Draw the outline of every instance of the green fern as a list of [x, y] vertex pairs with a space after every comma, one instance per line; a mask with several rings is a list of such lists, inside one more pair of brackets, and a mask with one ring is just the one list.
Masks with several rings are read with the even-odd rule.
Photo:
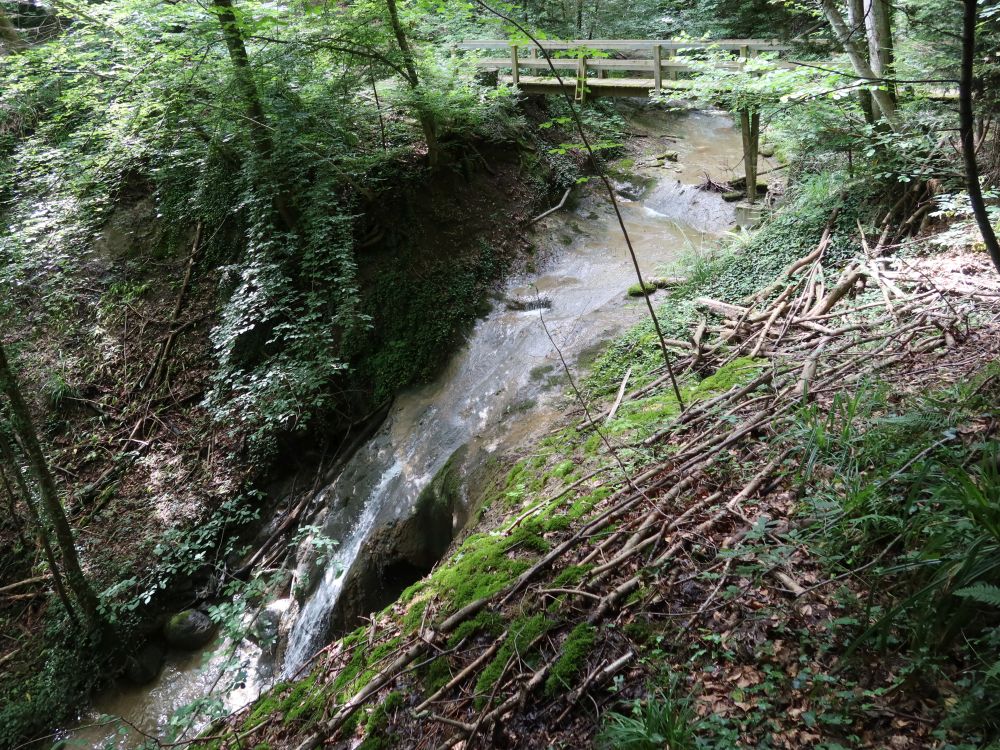
[[958, 590], [954, 593], [960, 597], [973, 600], [988, 605], [996, 607], [1000, 607], [1000, 586], [983, 583], [978, 583]]

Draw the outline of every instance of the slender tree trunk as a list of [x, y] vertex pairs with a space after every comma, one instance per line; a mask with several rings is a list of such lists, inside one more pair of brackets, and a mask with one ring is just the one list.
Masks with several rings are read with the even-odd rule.
[[[865, 21], [871, 65], [876, 75], [884, 79], [890, 79], [894, 77], [894, 45], [892, 31], [892, 13], [887, 0], [865, 0]], [[887, 80], [886, 85], [889, 94], [895, 105], [896, 99], [895, 85]]]
[[745, 173], [747, 202], [751, 204], [755, 203], [757, 199], [757, 183], [759, 144], [759, 135], [760, 113], [756, 110], [744, 109], [740, 111], [741, 127], [744, 155], [744, 169]]
[[601, 0], [596, 0], [593, 9], [588, 32], [587, 39], [590, 40], [594, 39], [595, 28], [597, 23], [597, 21], [600, 16], [601, 4]]
[[30, 413], [19, 389], [8, 361], [2, 344], [0, 344], [0, 392], [6, 395], [9, 403], [12, 427], [34, 477], [45, 513], [54, 531], [68, 582], [89, 626], [96, 628], [99, 624], [97, 597], [82, 570], [76, 549], [72, 530], [67, 519], [45, 457], [30, 417]]
[[[399, 19], [396, 0], [385, 0], [392, 29], [402, 56], [407, 79], [412, 89], [416, 91], [419, 87], [420, 83], [412, 51], [404, 30]], [[439, 161], [439, 147], [435, 125], [431, 116], [418, 101], [418, 116], [425, 138], [428, 150], [428, 160], [431, 167], [436, 168]]]
[[577, 36], [578, 38], [582, 37], [583, 31], [583, 6], [584, 0], [577, 0], [576, 11], [576, 20]]
[[881, 81], [879, 76], [873, 71], [856, 39], [852, 35], [842, 15], [833, 0], [821, 0], [822, 9], [833, 30], [835, 37], [848, 56], [857, 76], [879, 85], [872, 93], [873, 98], [880, 109], [882, 117], [893, 130], [899, 130], [900, 123], [893, 100]]
[[964, 0], [963, 30], [962, 39], [962, 59], [959, 103], [961, 143], [965, 165], [966, 182], [972, 208], [985, 244], [996, 269], [1000, 272], [1000, 244], [989, 218], [982, 193], [976, 154], [975, 133], [975, 123], [972, 96], [978, 10], [977, 0]]
[[22, 51], [27, 47], [27, 43], [23, 40], [1, 5], [0, 7], [0, 41], [4, 50], [10, 53], [16, 53]]
[[[14, 527], [18, 540], [25, 549], [29, 549], [33, 546], [25, 533], [25, 526], [23, 520], [17, 511], [16, 506], [16, 498], [5, 473], [3, 467], [3, 463], [0, 463], [0, 485], [2, 485], [7, 503], [8, 511], [11, 523]], [[2, 434], [0, 440], [3, 440]]]
[[[236, 18], [234, 10], [233, 0], [212, 0], [211, 6], [219, 21], [232, 65], [237, 86], [245, 108], [254, 147], [262, 163], [270, 163], [274, 150], [271, 130], [253, 74], [243, 35]], [[274, 207], [287, 229], [294, 229], [296, 222], [296, 217], [287, 191], [279, 190], [273, 199]]]
[[380, 98], [378, 93], [373, 70], [369, 66], [369, 72], [371, 85], [377, 110], [379, 123], [381, 144], [383, 151], [387, 151], [387, 143], [385, 123], [381, 108]]
[[[864, 14], [864, 0], [848, 0], [848, 20], [852, 39], [864, 34], [865, 27]], [[857, 93], [859, 104], [869, 125], [874, 124], [876, 120], [873, 101], [871, 93], [868, 89], [859, 89]]]
[[[26, 507], [30, 521], [34, 526], [37, 540], [52, 573], [53, 586], [68, 616], [75, 626], [79, 626], [77, 615], [65, 587], [62, 573], [55, 556], [49, 537], [49, 532], [39, 515], [29, 488], [21, 471], [11, 446], [4, 435], [0, 432], [0, 457], [9, 467]], [[11, 513], [14, 513], [14, 495], [4, 472], [0, 468], [0, 478], [9, 500]]]

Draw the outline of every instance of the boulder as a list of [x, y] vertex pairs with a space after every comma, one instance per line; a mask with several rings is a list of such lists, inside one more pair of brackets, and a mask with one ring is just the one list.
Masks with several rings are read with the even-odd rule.
[[168, 644], [172, 647], [185, 650], [195, 650], [204, 646], [211, 641], [215, 632], [215, 625], [206, 614], [198, 610], [188, 609], [173, 615], [164, 626], [164, 636]]
[[[279, 630], [282, 614], [282, 608], [271, 605], [263, 609], [258, 615], [249, 634], [249, 638], [265, 652], [272, 651], [277, 645]], [[282, 603], [287, 607], [287, 602]]]
[[763, 143], [759, 149], [760, 155], [766, 158], [774, 157], [776, 151], [776, 147], [772, 144], [768, 143]]
[[165, 651], [162, 645], [156, 642], [150, 642], [143, 646], [138, 652], [127, 659], [125, 669], [125, 677], [135, 685], [145, 685], [156, 679], [162, 668], [165, 656]]

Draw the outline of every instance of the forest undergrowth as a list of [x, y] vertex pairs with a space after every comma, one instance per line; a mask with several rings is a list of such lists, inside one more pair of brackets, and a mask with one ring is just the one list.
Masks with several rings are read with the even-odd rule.
[[995, 699], [1000, 660], [997, 624], [1000, 566], [995, 402], [1000, 393], [998, 289], [984, 253], [955, 247], [943, 252], [929, 237], [896, 242], [871, 213], [875, 203], [835, 182], [810, 186], [741, 248], [703, 261], [661, 309], [680, 380], [683, 410], [670, 387], [651, 325], [639, 325], [610, 346], [577, 392], [568, 391], [568, 422], [528, 451], [484, 493], [479, 520], [436, 569], [365, 626], [323, 649], [300, 682], [278, 686], [252, 708], [208, 732], [215, 746], [316, 747], [361, 741], [360, 747], [673, 747], [983, 747], [995, 733]]
[[[33, 587], [38, 563], [29, 531], [13, 510], [14, 494], [3, 493], [10, 520], [1, 527], [3, 580], [13, 583], [0, 606], [0, 631], [12, 639], [34, 633], [5, 654], [0, 684], [0, 745], [50, 730], [96, 689], [124, 671], [172, 610], [224, 597], [223, 583], [242, 576], [244, 558], [272, 514], [292, 513], [287, 493], [298, 471], [313, 477], [318, 463], [334, 461], [399, 388], [431, 379], [483, 309], [499, 278], [532, 261], [531, 249], [509, 231], [509, 222], [527, 222], [558, 180], [554, 165], [571, 175], [576, 168], [572, 159], [553, 160], [528, 142], [520, 149], [474, 138], [452, 149], [466, 154], [432, 177], [404, 157], [382, 176], [378, 197], [354, 220], [368, 236], [370, 246], [359, 251], [358, 306], [372, 324], [355, 332], [341, 349], [352, 370], [321, 379], [322, 397], [289, 387], [276, 399], [254, 390], [253, 414], [230, 402], [226, 418], [211, 406], [209, 397], [222, 369], [212, 340], [226, 324], [226, 306], [219, 297], [236, 262], [226, 249], [228, 217], [218, 226], [199, 225], [178, 239], [156, 209], [164, 200], [147, 181], [110, 195], [109, 219], [87, 239], [87, 253], [59, 266], [58, 278], [44, 273], [44, 248], [10, 254], [3, 274], [17, 292], [0, 303], [9, 344], [34, 397], [29, 402], [51, 450], [50, 460], [60, 482], [73, 487], [66, 500], [67, 511], [115, 634], [105, 642], [80, 638], [63, 626], [61, 609]], [[327, 355], [315, 349], [297, 351], [297, 369], [316, 367]], [[90, 220], [86, 207], [69, 224]], [[508, 207], [503, 218], [492, 210], [498, 202]], [[280, 365], [262, 380], [282, 377]]]

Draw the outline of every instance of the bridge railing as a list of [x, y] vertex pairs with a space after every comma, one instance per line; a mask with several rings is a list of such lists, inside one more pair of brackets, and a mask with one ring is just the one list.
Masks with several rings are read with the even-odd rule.
[[[685, 39], [681, 40], [540, 40], [540, 46], [546, 51], [586, 50], [615, 51], [635, 54], [630, 58], [602, 58], [583, 55], [571, 58], [551, 57], [551, 64], [556, 70], [574, 71], [577, 82], [582, 82], [591, 71], [602, 79], [610, 73], [638, 73], [652, 80], [652, 89], [659, 93], [664, 77], [675, 82], [679, 73], [690, 72], [695, 69], [683, 61], [682, 53], [690, 50], [719, 49], [738, 53], [732, 62], [719, 64], [724, 68], [738, 70], [751, 58], [763, 51], [779, 52], [791, 49], [789, 45], [773, 41], [754, 39]], [[533, 43], [524, 45], [505, 40], [464, 40], [454, 45], [461, 50], [507, 50], [509, 56], [481, 58], [475, 62], [477, 66], [486, 70], [511, 70], [511, 81], [518, 86], [521, 70], [536, 71], [548, 71], [550, 66]]]
[[[583, 48], [605, 50], [637, 50], [659, 48], [665, 50], [707, 49], [714, 48], [737, 51], [745, 49], [752, 51], [786, 51], [792, 49], [790, 45], [771, 40], [749, 39], [715, 39], [617, 40], [540, 40], [540, 46], [547, 50], [563, 50]], [[512, 46], [533, 47], [533, 43], [517, 45], [507, 40], [463, 40], [454, 45], [459, 49], [506, 49]]]

